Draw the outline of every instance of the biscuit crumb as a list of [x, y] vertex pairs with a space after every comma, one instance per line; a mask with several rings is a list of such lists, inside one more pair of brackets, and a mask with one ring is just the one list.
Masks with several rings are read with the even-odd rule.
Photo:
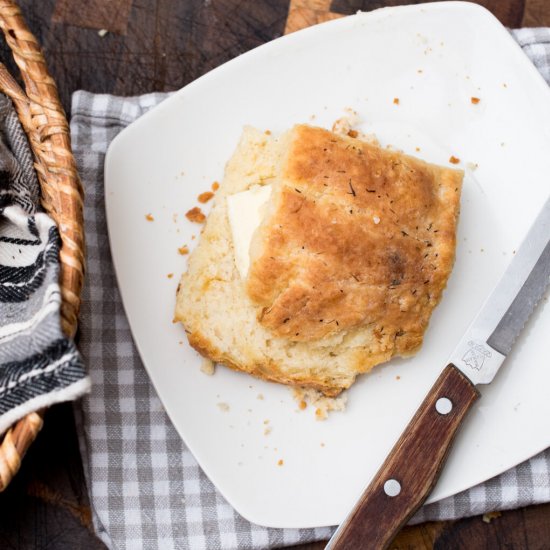
[[207, 203], [207, 202], [213, 198], [214, 194], [213, 192], [209, 191], [201, 193], [198, 197], [198, 201], [203, 204]]
[[215, 363], [211, 360], [207, 358], [203, 358], [201, 364], [200, 370], [205, 374], [210, 376], [214, 375], [215, 371]]
[[172, 273], [168, 273], [167, 276], [168, 279], [174, 278], [173, 277], [174, 274]]
[[150, 222], [154, 221], [154, 218], [152, 214], [150, 213], [149, 213], [145, 215], [145, 219]]
[[260, 400], [264, 400], [264, 398], [263, 394], [259, 393], [261, 394], [258, 394], [257, 399]]
[[483, 514], [482, 519], [482, 521], [486, 523], [490, 523], [492, 520], [497, 518], [501, 516], [502, 514], [501, 512], [497, 511], [493, 512], [491, 512]]
[[221, 403], [217, 403], [218, 408], [223, 412], [227, 412], [231, 409], [230, 408], [228, 404], [224, 402], [219, 402]]
[[421, 148], [420, 150], [420, 147], [415, 147], [415, 150], [416, 152], [420, 152]]
[[400, 102], [399, 98], [396, 97], [393, 99], [393, 103], [396, 105], [398, 105]]
[[359, 123], [359, 116], [354, 110], [350, 108], [343, 109], [347, 114], [333, 122], [332, 131], [340, 135], [355, 138], [365, 142], [370, 143], [376, 146], [381, 146], [377, 138], [374, 134], [366, 134], [353, 128], [357, 124]]
[[264, 435], [269, 435], [272, 431], [272, 427], [268, 426], [267, 426], [264, 431]]
[[206, 219], [206, 217], [203, 213], [199, 207], [194, 207], [188, 211], [185, 215], [191, 222], [199, 223], [203, 223]]
[[265, 130], [265, 135], [271, 135], [271, 131], [269, 130]]
[[189, 249], [187, 245], [183, 245], [183, 246], [178, 248], [178, 253], [181, 255], [186, 255], [189, 253]]
[[359, 122], [359, 118], [356, 112], [351, 109], [347, 108], [345, 110], [348, 114], [338, 119], [333, 123], [332, 130], [333, 132], [344, 136], [349, 134], [350, 131], [352, 131], [352, 127]]
[[465, 164], [467, 165], [466, 166], [469, 170], [473, 171], [477, 169], [478, 168], [478, 164], [477, 163], [469, 162]]
[[452, 155], [451, 155], [449, 159], [449, 162], [452, 164], [456, 164], [460, 163], [460, 159]]
[[282, 466], [284, 465], [284, 461], [281, 459], [279, 459], [277, 463], [278, 466]]
[[214, 181], [211, 186], [211, 188], [214, 192], [218, 190], [220, 186], [219, 182], [215, 181]]
[[401, 378], [401, 376], [397, 375], [396, 375], [395, 379], [398, 380], [402, 379]]
[[480, 98], [476, 97], [471, 97], [471, 103], [474, 104], [474, 105], [479, 103], [480, 102]]
[[298, 388], [292, 388], [292, 394], [294, 398], [298, 403], [298, 407], [302, 410], [306, 408], [308, 404], [310, 404], [315, 407], [315, 418], [318, 420], [324, 420], [328, 417], [328, 413], [332, 411], [344, 411], [347, 401], [347, 394], [343, 393], [338, 396], [333, 398], [324, 396], [322, 393], [314, 389], [297, 387]]

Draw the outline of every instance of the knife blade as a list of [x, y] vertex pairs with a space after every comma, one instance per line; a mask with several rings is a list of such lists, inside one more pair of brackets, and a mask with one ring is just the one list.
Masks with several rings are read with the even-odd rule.
[[354, 507], [327, 544], [326, 550], [386, 549], [405, 523], [423, 503], [436, 483], [456, 434], [465, 416], [480, 396], [475, 385], [491, 383], [550, 281], [550, 198], [548, 198], [506, 271], [476, 316], [452, 353], [446, 366], [381, 467]]

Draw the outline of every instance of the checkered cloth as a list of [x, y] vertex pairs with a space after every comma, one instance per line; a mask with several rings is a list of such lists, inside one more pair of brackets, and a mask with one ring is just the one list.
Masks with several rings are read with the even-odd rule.
[[[120, 98], [77, 91], [73, 97], [71, 128], [74, 148], [86, 191], [85, 216], [88, 251], [88, 276], [83, 295], [80, 348], [90, 367], [93, 385], [92, 394], [83, 400], [80, 429], [83, 457], [97, 533], [111, 549], [232, 549], [277, 547], [328, 538], [333, 529], [269, 529], [248, 523], [233, 510], [203, 473], [170, 422], [141, 362], [132, 338], [117, 286], [109, 249], [104, 206], [103, 169], [104, 156], [110, 142], [122, 129], [165, 98], [166, 94], [152, 94], [134, 98]], [[492, 480], [455, 496], [425, 507], [413, 518], [413, 522], [456, 518], [550, 501], [550, 449]], [[515, 37], [550, 83], [550, 28], [514, 31]]]

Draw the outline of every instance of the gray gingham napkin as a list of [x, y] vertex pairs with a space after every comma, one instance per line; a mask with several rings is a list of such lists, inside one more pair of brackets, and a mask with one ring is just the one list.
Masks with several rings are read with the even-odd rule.
[[29, 413], [58, 402], [77, 398], [89, 389], [90, 382], [74, 343], [63, 335], [60, 323], [61, 291], [58, 283], [60, 238], [55, 222], [40, 208], [40, 191], [30, 148], [11, 101], [0, 93], [0, 434], [15, 422]]
[[[92, 393], [83, 400], [79, 429], [95, 527], [99, 536], [111, 548], [130, 550], [207, 549], [255, 549], [283, 546], [329, 538], [332, 528], [306, 529], [270, 529], [251, 524], [236, 513], [218, 492], [201, 470], [171, 424], [141, 362], [133, 341], [117, 287], [108, 242], [104, 205], [103, 170], [104, 155], [110, 142], [126, 126], [165, 98], [167, 94], [153, 94], [132, 98], [125, 98], [77, 92], [73, 96], [71, 128], [74, 148], [86, 192], [85, 217], [88, 252], [88, 270], [80, 322], [81, 332], [80, 349], [88, 363], [93, 385]], [[451, 519], [550, 501], [550, 449], [532, 459], [477, 487], [423, 508], [413, 519], [413, 523], [431, 520]], [[550, 84], [550, 29], [522, 29], [513, 33], [515, 37]]]

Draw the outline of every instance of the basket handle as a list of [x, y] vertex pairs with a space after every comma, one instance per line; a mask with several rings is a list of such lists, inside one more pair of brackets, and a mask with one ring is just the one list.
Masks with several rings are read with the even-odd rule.
[[[0, 64], [0, 91], [11, 98], [34, 155], [34, 163], [41, 189], [42, 205], [58, 226], [61, 239], [60, 257], [61, 323], [64, 333], [71, 338], [76, 333], [84, 271], [83, 192], [71, 148], [68, 123], [60, 101], [55, 83], [49, 73], [39, 44], [28, 28], [17, 4], [11, 0], [0, 0], [0, 25], [20, 72], [27, 92], [23, 91], [4, 65]], [[24, 417], [7, 431], [0, 445], [0, 492], [5, 489], [19, 469], [23, 456], [42, 427], [44, 410], [40, 410]]]
[[11, 0], [0, 0], [0, 26], [10, 47], [25, 84], [26, 94], [4, 68], [0, 73], [0, 89], [12, 99], [22, 125], [28, 137], [35, 160], [35, 165], [42, 192], [42, 205], [58, 226], [62, 243], [60, 251], [61, 268], [60, 273], [60, 283], [62, 298], [61, 314], [63, 331], [70, 337], [75, 336], [84, 271], [83, 192], [71, 148], [68, 124], [60, 101], [55, 83], [49, 74], [38, 42], [29, 30], [17, 5]]

